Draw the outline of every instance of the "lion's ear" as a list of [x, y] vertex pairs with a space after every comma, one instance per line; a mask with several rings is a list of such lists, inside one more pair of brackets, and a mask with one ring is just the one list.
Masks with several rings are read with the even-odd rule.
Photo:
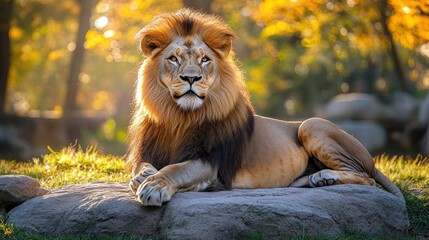
[[206, 32], [205, 32], [203, 36], [202, 36], [207, 45], [208, 45], [213, 49], [220, 55], [224, 57], [228, 56], [231, 51], [233, 42], [237, 39], [236, 35], [231, 31], [221, 33], [214, 31], [208, 31]]
[[162, 49], [169, 43], [171, 38], [167, 32], [164, 32], [159, 29], [144, 28], [137, 34], [137, 38], [141, 39], [140, 40], [140, 46], [141, 50], [146, 57], [148, 57], [158, 52]]

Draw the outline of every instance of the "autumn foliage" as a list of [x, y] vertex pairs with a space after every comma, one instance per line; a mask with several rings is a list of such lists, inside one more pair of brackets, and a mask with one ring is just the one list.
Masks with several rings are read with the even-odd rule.
[[[301, 0], [239, 0], [235, 1], [211, 0], [210, 10], [224, 18], [239, 37], [235, 50], [245, 72], [248, 86], [258, 112], [283, 117], [300, 116], [312, 114], [315, 108], [337, 94], [344, 92], [370, 92], [385, 96], [396, 90], [407, 90], [419, 97], [429, 88], [428, 58], [429, 54], [429, 5], [427, 1], [409, 0], [349, 0], [345, 1]], [[76, 1], [55, 1], [51, 0], [33, 1], [15, 0], [10, 35], [12, 46], [12, 58], [6, 105], [7, 112], [26, 115], [38, 110], [48, 110], [59, 116], [63, 114], [66, 91], [66, 79], [72, 54], [76, 47], [76, 33], [78, 28], [79, 6]], [[138, 43], [134, 36], [141, 29], [157, 14], [174, 11], [184, 6], [182, 1], [99, 0], [93, 9], [90, 19], [90, 28], [86, 35], [84, 64], [78, 75], [77, 109], [102, 111], [111, 114], [126, 115], [137, 67], [143, 57], [138, 50]]]

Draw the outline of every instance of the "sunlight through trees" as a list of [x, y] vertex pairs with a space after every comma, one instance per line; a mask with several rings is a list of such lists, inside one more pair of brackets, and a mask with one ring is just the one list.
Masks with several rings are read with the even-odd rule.
[[[9, 36], [11, 41], [11, 64], [5, 108], [10, 113], [25, 115], [37, 111], [50, 111], [57, 116], [61, 116], [66, 108], [74, 108], [82, 110], [103, 111], [108, 114], [126, 114], [127, 104], [130, 100], [137, 67], [142, 60], [135, 34], [157, 14], [178, 9], [191, 4], [220, 15], [230, 24], [240, 37], [240, 41], [234, 46], [245, 73], [253, 101], [259, 112], [279, 116], [302, 116], [312, 113], [316, 107], [340, 92], [368, 92], [385, 96], [396, 90], [408, 91], [421, 97], [429, 87], [428, 59], [429, 55], [429, 5], [428, 1], [372, 0], [323, 1], [319, 0], [304, 1], [298, 0], [239, 0], [235, 1], [219, 0], [207, 1], [199, 7], [199, 1], [166, 1], [153, 0], [147, 1], [127, 0], [121, 1], [105, 0], [95, 1], [89, 19], [89, 27], [83, 43], [84, 57], [75, 61], [83, 63], [81, 68], [73, 67], [73, 57], [79, 49], [77, 41], [81, 9], [78, 1], [59, 1], [48, 0], [32, 1], [14, 0]], [[78, 87], [73, 94], [73, 83]], [[75, 98], [76, 106], [70, 103]], [[69, 93], [68, 105], [65, 99]]]

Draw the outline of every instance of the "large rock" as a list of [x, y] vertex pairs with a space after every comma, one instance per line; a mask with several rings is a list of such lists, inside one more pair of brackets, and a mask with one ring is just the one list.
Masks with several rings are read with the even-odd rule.
[[333, 120], [347, 120], [351, 119], [376, 121], [388, 114], [385, 108], [386, 108], [374, 95], [362, 93], [348, 93], [346, 94], [340, 94], [336, 96], [330, 101], [326, 105], [322, 113], [322, 116], [328, 119]]
[[426, 155], [427, 156], [429, 156], [429, 93], [420, 105], [418, 115], [418, 121], [422, 126], [426, 126], [426, 128], [425, 133], [424, 133], [420, 144], [422, 153]]
[[327, 104], [324, 110], [320, 114], [321, 116], [330, 120], [365, 120], [379, 122], [383, 123], [385, 125], [391, 125], [391, 127], [399, 127], [410, 121], [418, 105], [416, 100], [413, 97], [406, 93], [396, 92], [391, 97], [391, 103], [386, 104], [377, 99], [376, 95], [363, 93], [354, 93], [340, 94], [336, 96], [330, 101]]
[[401, 136], [401, 144], [405, 147], [409, 149], [415, 149], [420, 153], [424, 155], [429, 156], [429, 93], [424, 100], [420, 104], [417, 115], [417, 118], [413, 121], [407, 124]]
[[169, 203], [160, 208], [143, 207], [136, 201], [125, 183], [93, 183], [86, 185], [68, 186], [55, 190], [44, 196], [29, 200], [9, 212], [8, 222], [31, 231], [52, 235], [88, 235], [106, 234], [121, 235], [137, 235], [148, 238], [185, 239], [240, 239], [244, 237], [263, 235], [268, 238], [277, 239], [292, 235], [337, 235], [343, 233], [379, 234], [383, 233], [394, 234], [406, 231], [409, 226], [406, 206], [393, 195], [375, 187], [354, 185], [342, 185], [310, 189], [296, 188], [241, 190], [214, 192], [197, 192], [177, 193]]
[[418, 111], [418, 122], [422, 123], [427, 124], [429, 123], [429, 92], [428, 94], [425, 98], [420, 104]]
[[28, 230], [39, 233], [53, 235], [95, 235], [104, 233], [109, 234], [116, 234], [145, 235], [149, 236], [157, 234], [157, 224], [161, 217], [162, 212], [160, 209], [144, 208], [134, 200], [127, 185], [122, 183], [92, 183], [87, 185], [73, 185], [64, 187], [54, 190], [49, 194], [39, 198], [35, 198], [26, 202], [15, 208], [8, 213], [9, 218], [8, 222], [12, 223], [17, 227], [22, 227]]
[[40, 187], [40, 185], [38, 181], [30, 177], [22, 175], [2, 175], [0, 178], [0, 202], [3, 208], [8, 209], [17, 205], [31, 198], [37, 197], [47, 193], [48, 191]]
[[377, 150], [381, 149], [386, 145], [387, 139], [387, 135], [385, 130], [378, 124], [374, 122], [368, 121], [357, 121], [350, 120], [346, 121], [340, 121], [334, 122], [343, 128], [347, 132], [353, 136], [362, 143], [367, 150], [372, 153]]

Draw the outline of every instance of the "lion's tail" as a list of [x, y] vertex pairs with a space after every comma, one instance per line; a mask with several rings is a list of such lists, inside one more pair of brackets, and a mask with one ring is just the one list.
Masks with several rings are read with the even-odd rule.
[[396, 196], [404, 203], [405, 203], [405, 200], [403, 195], [399, 188], [394, 184], [381, 172], [377, 169], [375, 167], [374, 171], [375, 169], [373, 176], [372, 176], [374, 180], [382, 186], [382, 187]]

